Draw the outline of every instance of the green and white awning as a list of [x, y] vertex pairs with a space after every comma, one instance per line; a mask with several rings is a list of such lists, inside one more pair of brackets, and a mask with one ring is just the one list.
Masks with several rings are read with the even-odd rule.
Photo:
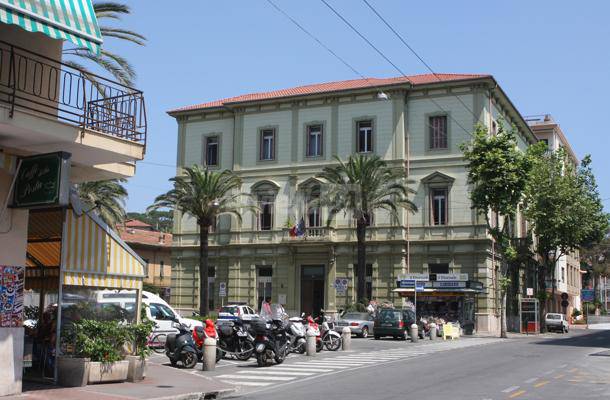
[[91, 0], [0, 0], [0, 22], [17, 25], [30, 32], [38, 32], [43, 33], [54, 39], [68, 40], [81, 47], [87, 48], [97, 55], [100, 51], [100, 46], [103, 41], [94, 11]]

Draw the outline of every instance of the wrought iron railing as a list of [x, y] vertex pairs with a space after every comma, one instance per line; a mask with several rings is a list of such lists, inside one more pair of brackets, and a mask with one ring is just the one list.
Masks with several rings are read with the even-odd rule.
[[61, 62], [8, 43], [0, 41], [0, 102], [10, 105], [9, 116], [12, 117], [16, 108], [24, 109], [47, 115], [83, 128], [93, 130], [115, 137], [146, 145], [147, 124], [144, 97], [141, 91], [118, 83], [97, 75], [83, 71], [71, 64]]

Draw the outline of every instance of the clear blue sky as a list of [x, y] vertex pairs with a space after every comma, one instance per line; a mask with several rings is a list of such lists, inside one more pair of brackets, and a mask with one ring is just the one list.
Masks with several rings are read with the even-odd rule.
[[[606, 209], [610, 209], [610, 134], [609, 130], [610, 54], [608, 40], [610, 36], [610, 1], [593, 1], [577, 4], [571, 1], [442, 1], [430, 2], [369, 0], [437, 72], [492, 73], [523, 115], [551, 113], [561, 126], [579, 157], [590, 153]], [[148, 46], [141, 48], [108, 40], [106, 48], [127, 56], [138, 72], [137, 86], [145, 92], [149, 126], [147, 155], [144, 162], [138, 164], [136, 176], [129, 180], [128, 211], [143, 211], [157, 195], [171, 187], [167, 181], [175, 172], [174, 168], [149, 164], [154, 163], [175, 165], [177, 125], [165, 112], [172, 108], [241, 94], [319, 82], [358, 78], [353, 73], [314, 42], [263, 0], [237, 1], [184, 1], [171, 2], [136, 0], [127, 2], [133, 7], [133, 15], [123, 21], [124, 25], [147, 36]], [[399, 75], [394, 69], [352, 32], [318, 0], [299, 1], [273, 0], [366, 76], [382, 77]], [[425, 67], [401, 44], [360, 0], [327, 0], [351, 21], [396, 64], [408, 74], [426, 73]]]

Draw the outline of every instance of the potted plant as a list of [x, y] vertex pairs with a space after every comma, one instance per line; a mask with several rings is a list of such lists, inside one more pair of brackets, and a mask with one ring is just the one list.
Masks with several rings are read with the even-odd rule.
[[75, 350], [81, 343], [77, 338], [79, 330], [73, 323], [62, 329], [62, 348], [64, 354], [57, 357], [58, 378], [58, 382], [61, 386], [70, 387], [77, 387], [86, 386], [89, 378], [90, 363], [91, 359], [83, 354], [76, 354]]
[[146, 357], [152, 353], [148, 345], [148, 340], [154, 328], [154, 322], [147, 320], [139, 324], [132, 325], [128, 328], [130, 339], [133, 344], [133, 354], [125, 357], [129, 364], [128, 367], [128, 371], [127, 380], [131, 382], [136, 382], [144, 379], [146, 375]]

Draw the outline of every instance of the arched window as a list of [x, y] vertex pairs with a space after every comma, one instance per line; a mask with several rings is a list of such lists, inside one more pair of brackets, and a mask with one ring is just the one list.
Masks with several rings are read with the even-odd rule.
[[268, 181], [261, 181], [254, 185], [252, 188], [253, 195], [257, 202], [258, 209], [256, 217], [256, 230], [265, 231], [273, 230], [275, 222], [275, 205], [277, 194], [279, 190], [279, 185], [274, 182]]

